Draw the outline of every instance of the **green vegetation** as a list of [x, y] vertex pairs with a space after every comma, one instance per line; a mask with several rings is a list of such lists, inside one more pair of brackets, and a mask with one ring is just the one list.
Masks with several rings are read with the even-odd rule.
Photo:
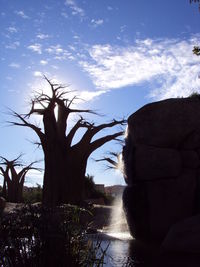
[[200, 56], [200, 47], [198, 46], [194, 46], [193, 51], [194, 54], [198, 56]]
[[190, 97], [188, 98], [196, 98], [200, 99], [200, 94], [198, 92], [194, 92], [188, 96]]
[[42, 187], [38, 184], [37, 183], [37, 187], [31, 187], [27, 188], [29, 187], [24, 188], [23, 193], [23, 202], [27, 204], [35, 203], [43, 201], [42, 200]]
[[106, 251], [103, 251], [99, 242], [94, 243], [87, 239], [87, 219], [86, 221], [87, 216], [91, 216], [87, 211], [76, 206], [65, 205], [52, 209], [48, 209], [38, 205], [29, 205], [14, 212], [0, 217], [0, 266], [5, 267], [27, 267], [60, 266], [68, 266], [72, 267], [85, 266], [103, 266], [103, 261]]
[[93, 180], [94, 177], [89, 175], [88, 174], [85, 178], [85, 194], [86, 199], [96, 199], [101, 198], [103, 199], [105, 204], [107, 205], [111, 205], [114, 199], [112, 196], [109, 196], [104, 193], [99, 191], [95, 188], [95, 184]]

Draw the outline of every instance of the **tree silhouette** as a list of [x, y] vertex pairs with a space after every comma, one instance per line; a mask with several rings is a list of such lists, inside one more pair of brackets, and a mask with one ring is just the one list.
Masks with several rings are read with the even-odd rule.
[[[12, 160], [9, 160], [1, 156], [1, 160], [0, 164], [3, 166], [0, 166], [0, 175], [2, 175], [4, 179], [3, 184], [2, 194], [5, 199], [10, 202], [18, 203], [23, 201], [23, 195], [22, 197], [23, 192], [23, 188], [25, 180], [25, 177], [28, 171], [32, 169], [39, 170], [38, 168], [33, 167], [34, 163], [36, 163], [37, 162], [33, 162], [27, 166], [25, 166], [20, 162], [21, 155], [16, 158]], [[21, 170], [17, 172], [17, 168], [21, 168]]]
[[[35, 96], [32, 99], [32, 104], [30, 112], [24, 115], [13, 112], [15, 119], [11, 124], [19, 126], [31, 128], [38, 136], [44, 153], [44, 160], [45, 166], [43, 186], [43, 204], [49, 206], [54, 206], [63, 203], [72, 203], [76, 204], [81, 202], [84, 197], [84, 181], [87, 163], [87, 161], [92, 152], [106, 143], [117, 138], [123, 134], [123, 131], [119, 131], [115, 133], [98, 138], [94, 140], [95, 135], [105, 128], [110, 128], [115, 126], [124, 124], [126, 120], [112, 120], [111, 122], [97, 125], [84, 120], [80, 113], [96, 113], [88, 109], [78, 109], [70, 107], [78, 97], [68, 98], [66, 97], [67, 93], [69, 95], [71, 91], [66, 91], [66, 86], [54, 83], [45, 77], [51, 89], [51, 95], [48, 95], [43, 92], [36, 92]], [[29, 121], [29, 118], [34, 114], [42, 115], [43, 125], [42, 129]], [[74, 113], [80, 116], [74, 125], [68, 130], [69, 115]], [[82, 128], [86, 129], [80, 140], [74, 144], [74, 138], [77, 131]], [[55, 109], [57, 106], [57, 114], [55, 114]]]
[[109, 164], [106, 164], [106, 168], [109, 169], [121, 170], [120, 167], [120, 153], [114, 152], [109, 152], [109, 155], [108, 156], [104, 156], [103, 158], [95, 160], [96, 162], [105, 161]]
[[193, 54], [198, 55], [196, 56], [200, 56], [200, 47], [198, 46], [194, 46], [193, 50]]
[[195, 3], [199, 3], [199, 12], [200, 10], [200, 0], [190, 0], [190, 3], [194, 2]]

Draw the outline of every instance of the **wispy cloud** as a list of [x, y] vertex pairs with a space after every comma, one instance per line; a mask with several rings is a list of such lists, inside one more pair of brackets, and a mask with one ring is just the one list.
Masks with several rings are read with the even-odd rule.
[[194, 45], [198, 43], [198, 36], [193, 36], [187, 40], [173, 39], [162, 39], [158, 40], [150, 39], [138, 40], [131, 46], [122, 47], [107, 45], [95, 45], [89, 48], [88, 51], [89, 55], [87, 60], [83, 60], [79, 62], [82, 67], [90, 76], [94, 84], [101, 90], [107, 90], [117, 88], [121, 88], [126, 86], [137, 85], [148, 81], [150, 90], [150, 96], [155, 98], [162, 99], [170, 97], [186, 96], [193, 91], [197, 91], [200, 87], [200, 81], [199, 77], [200, 67], [200, 58], [192, 54], [192, 49]]
[[113, 7], [109, 6], [107, 6], [107, 10], [112, 11], [113, 9]]
[[30, 17], [28, 16], [24, 13], [25, 12], [21, 10], [19, 11], [15, 11], [15, 15], [16, 14], [22, 18], [24, 19], [28, 19]]
[[90, 101], [99, 96], [107, 92], [106, 90], [100, 90], [98, 91], [80, 91], [79, 94], [79, 98], [81, 99], [81, 103], [83, 101]]
[[9, 67], [17, 69], [20, 68], [20, 64], [18, 63], [13, 62], [9, 64]]
[[46, 60], [40, 60], [40, 64], [43, 65], [43, 66], [48, 64], [48, 61]]
[[82, 17], [86, 16], [85, 15], [85, 11], [77, 5], [77, 3], [73, 0], [66, 0], [65, 3], [66, 6], [69, 6], [70, 10], [71, 8], [72, 14], [73, 15], [80, 15]]
[[7, 30], [11, 33], [17, 33], [18, 31], [16, 27], [12, 26], [8, 27]]
[[34, 71], [33, 74], [34, 77], [43, 77], [43, 76], [42, 72], [38, 71]]
[[104, 20], [102, 19], [97, 19], [99, 20], [92, 19], [91, 22], [93, 27], [97, 27], [103, 24], [104, 22]]
[[68, 14], [65, 12], [61, 12], [61, 16], [65, 17], [63, 18], [68, 18]]
[[10, 43], [6, 45], [5, 46], [6, 49], [18, 49], [16, 48], [20, 46], [20, 42], [18, 41], [14, 41], [16, 42]]
[[33, 51], [34, 52], [39, 53], [37, 54], [42, 54], [42, 48], [41, 44], [36, 43], [34, 44], [33, 44], [27, 47], [28, 49]]
[[60, 44], [56, 44], [58, 45], [54, 45], [49, 47], [44, 50], [55, 57], [53, 58], [59, 60], [72, 59], [71, 57], [72, 57], [71, 53], [67, 50], [63, 48]]
[[39, 35], [38, 33], [36, 37], [42, 40], [47, 39], [50, 37], [48, 34], [44, 34], [40, 33]]

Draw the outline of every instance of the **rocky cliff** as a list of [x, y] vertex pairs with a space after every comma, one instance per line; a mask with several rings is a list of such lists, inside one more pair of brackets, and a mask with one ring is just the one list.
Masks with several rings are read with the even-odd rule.
[[[168, 245], [171, 241], [172, 231], [174, 236], [184, 234], [186, 230], [184, 224], [185, 220], [193, 218], [193, 223], [199, 225], [200, 201], [200, 100], [197, 96], [192, 98], [186, 98], [170, 99], [153, 103], [146, 105], [137, 111], [128, 118], [128, 131], [125, 145], [123, 149], [123, 157], [125, 169], [125, 178], [127, 185], [123, 195], [123, 202], [131, 234], [138, 239], [162, 241], [166, 238], [164, 243]], [[181, 225], [183, 225], [183, 232], [180, 234]], [[178, 231], [176, 231], [176, 225], [178, 225]], [[166, 235], [170, 232], [170, 236]], [[200, 240], [198, 245], [200, 248]]]

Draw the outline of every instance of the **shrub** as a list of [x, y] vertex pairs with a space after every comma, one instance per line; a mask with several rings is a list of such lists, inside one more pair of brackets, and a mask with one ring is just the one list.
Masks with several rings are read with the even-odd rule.
[[39, 205], [28, 205], [23, 208], [13, 213], [5, 215], [0, 218], [0, 267], [20, 267], [61, 266], [68, 266], [72, 267], [81, 266], [103, 266], [104, 251], [97, 257], [97, 248], [99, 244], [94, 245], [94, 243], [87, 240], [86, 229], [87, 231], [87, 225], [80, 221], [81, 215], [82, 213], [86, 213], [87, 211], [76, 206], [66, 205], [61, 206], [54, 209], [45, 208]]
[[23, 197], [24, 203], [29, 204], [39, 202], [43, 201], [42, 200], [42, 187], [38, 184], [37, 183], [37, 187], [31, 187], [26, 189], [28, 190], [24, 190], [23, 193]]

